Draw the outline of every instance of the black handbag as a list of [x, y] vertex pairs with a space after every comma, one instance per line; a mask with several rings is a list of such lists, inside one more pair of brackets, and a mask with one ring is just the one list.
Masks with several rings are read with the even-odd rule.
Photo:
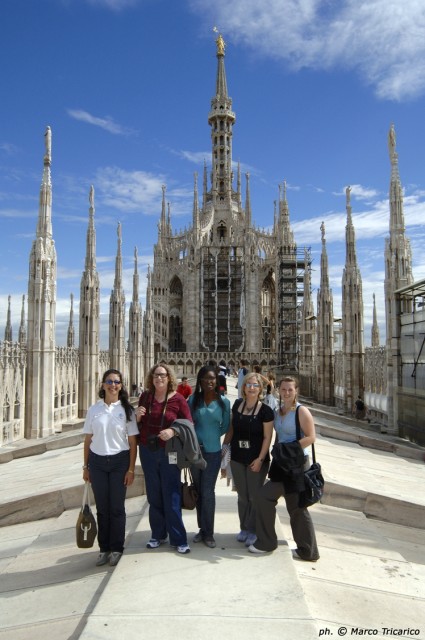
[[190, 469], [184, 468], [184, 479], [181, 483], [181, 501], [183, 509], [193, 510], [196, 506], [197, 501], [198, 497], [198, 493], [193, 482], [193, 479], [191, 474]]
[[77, 521], [76, 528], [76, 539], [77, 547], [82, 548], [91, 548], [94, 544], [97, 534], [97, 527], [96, 520], [91, 509], [89, 494], [89, 482], [85, 482], [82, 505]]
[[[311, 445], [312, 453], [312, 458], [313, 462], [309, 468], [309, 469], [304, 472], [304, 484], [305, 490], [299, 494], [299, 506], [304, 508], [312, 506], [321, 500], [323, 496], [325, 482], [321, 470], [321, 465], [316, 461], [314, 444]], [[297, 440], [301, 440], [301, 431], [298, 414], [299, 407], [297, 407], [295, 416]]]

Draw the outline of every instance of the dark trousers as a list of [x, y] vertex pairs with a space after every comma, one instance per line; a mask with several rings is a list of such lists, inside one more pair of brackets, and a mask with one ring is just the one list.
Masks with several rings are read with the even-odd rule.
[[100, 456], [90, 451], [89, 460], [90, 479], [96, 504], [98, 531], [98, 541], [101, 552], [116, 551], [122, 553], [124, 548], [126, 515], [125, 506], [126, 487], [124, 483], [125, 475], [129, 466], [129, 451], [123, 451], [118, 454], [110, 456]]
[[202, 470], [192, 466], [191, 471], [194, 483], [198, 492], [198, 498], [196, 507], [198, 526], [204, 538], [213, 536], [214, 532], [214, 521], [216, 500], [215, 499], [215, 487], [221, 464], [221, 451], [210, 453], [203, 451], [202, 454], [207, 463], [206, 469]]
[[170, 545], [178, 546], [187, 544], [187, 536], [182, 517], [181, 508], [181, 471], [176, 464], [170, 464], [163, 447], [151, 452], [145, 445], [140, 445], [139, 449], [140, 457], [145, 479], [147, 499], [149, 503], [149, 519], [152, 532], [152, 538], [159, 540], [166, 539], [168, 533]]
[[284, 497], [290, 519], [290, 523], [294, 540], [297, 546], [297, 550], [300, 557], [306, 560], [318, 560], [319, 554], [313, 523], [308, 508], [302, 508], [298, 507], [299, 493], [285, 494], [283, 483], [268, 481], [258, 492], [256, 498], [256, 530], [257, 540], [254, 547], [266, 551], [274, 551], [277, 547], [277, 538], [275, 530], [276, 507], [279, 497]]
[[240, 529], [252, 533], [256, 532], [255, 526], [256, 522], [255, 502], [255, 498], [259, 489], [263, 485], [267, 475], [269, 465], [268, 462], [264, 462], [259, 472], [253, 472], [247, 465], [231, 460], [231, 469], [238, 496], [238, 512], [240, 523]]

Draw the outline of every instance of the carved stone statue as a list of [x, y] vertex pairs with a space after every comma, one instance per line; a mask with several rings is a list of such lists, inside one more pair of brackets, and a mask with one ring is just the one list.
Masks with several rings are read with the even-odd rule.
[[347, 186], [346, 191], [346, 203], [348, 207], [350, 204], [350, 198], [351, 190], [351, 186]]
[[91, 185], [89, 195], [89, 199], [90, 207], [93, 208], [94, 208], [94, 189], [93, 185]]
[[51, 130], [49, 126], [47, 126], [45, 134], [45, 148], [46, 150], [45, 159], [51, 160]]
[[396, 138], [394, 124], [391, 124], [390, 129], [388, 135], [388, 145], [390, 156], [392, 158], [395, 152], [396, 142]]

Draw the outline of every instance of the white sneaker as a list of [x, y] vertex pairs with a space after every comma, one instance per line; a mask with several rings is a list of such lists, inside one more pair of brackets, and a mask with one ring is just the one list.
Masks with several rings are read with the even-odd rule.
[[191, 552], [189, 545], [185, 544], [183, 545], [177, 546], [177, 552], [181, 554], [186, 554]]
[[252, 544], [248, 547], [248, 551], [255, 554], [263, 554], [268, 552], [263, 550], [258, 549]]
[[149, 549], [153, 549], [157, 548], [161, 545], [166, 543], [167, 541], [167, 539], [162, 539], [158, 540], [158, 539], [151, 538], [146, 545], [147, 548]]

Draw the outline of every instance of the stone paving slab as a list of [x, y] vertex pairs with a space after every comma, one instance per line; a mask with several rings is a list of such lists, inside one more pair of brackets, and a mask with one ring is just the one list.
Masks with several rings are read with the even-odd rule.
[[[323, 635], [342, 635], [337, 631], [343, 627], [347, 628], [347, 636], [358, 635], [373, 635], [378, 638], [391, 637], [383, 629], [415, 628], [420, 630], [414, 637], [425, 638], [425, 538], [423, 531], [368, 519], [363, 514], [319, 505], [311, 510], [319, 543], [321, 560], [313, 566], [298, 561], [295, 566], [312, 615], [317, 621]], [[284, 508], [280, 505], [278, 509], [284, 535], [292, 545], [289, 519]]]
[[[94, 567], [98, 549], [77, 549], [75, 541], [75, 525], [79, 509], [73, 509], [63, 513], [60, 517], [0, 528], [0, 640], [45, 640], [46, 636], [53, 640], [78, 639], [87, 619], [107, 584], [114, 569], [110, 567]], [[135, 530], [145, 504], [145, 497], [140, 497], [127, 501], [127, 534]]]
[[[220, 485], [217, 492], [216, 535], [217, 548], [208, 550], [203, 543], [191, 544], [191, 554], [180, 555], [166, 544], [155, 550], [149, 550], [144, 547], [151, 534], [146, 514], [142, 519], [106, 590], [100, 599], [81, 636], [83, 640], [109, 639], [119, 632], [130, 640], [156, 637], [164, 639], [209, 639], [223, 637], [229, 640], [235, 638], [293, 638], [295, 633], [305, 640], [318, 638], [318, 629], [311, 615], [293, 566], [292, 555], [287, 547], [281, 547], [275, 553], [253, 556], [243, 544], [237, 542], [238, 522], [236, 506], [236, 495]], [[183, 512], [189, 541], [198, 530], [195, 512]]]

